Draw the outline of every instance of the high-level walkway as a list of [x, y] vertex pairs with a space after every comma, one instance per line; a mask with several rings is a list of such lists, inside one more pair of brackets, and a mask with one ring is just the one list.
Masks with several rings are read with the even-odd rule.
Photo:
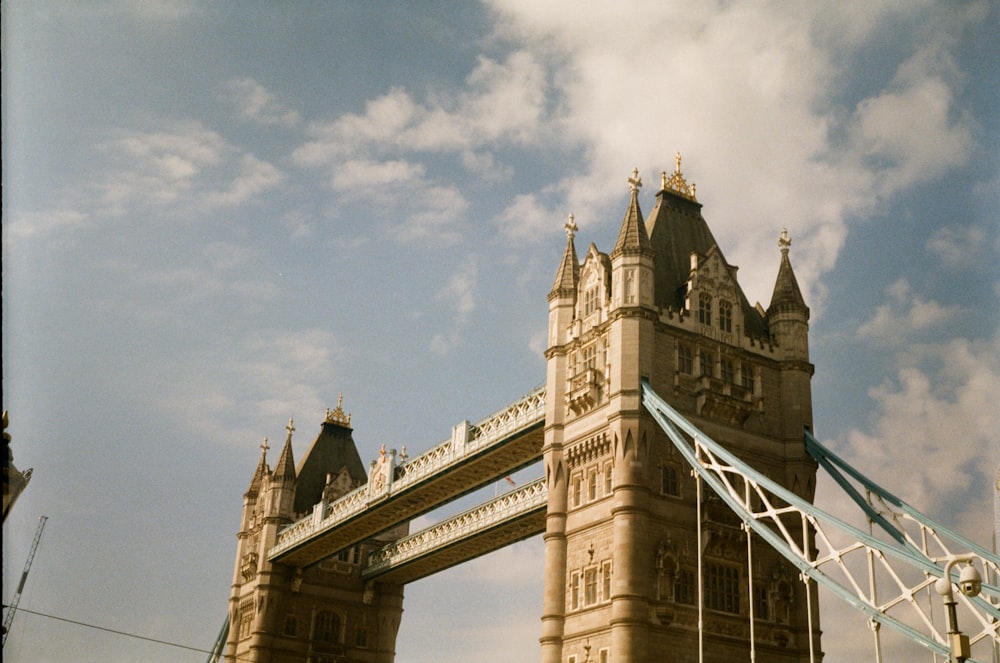
[[333, 502], [316, 504], [312, 514], [284, 529], [268, 555], [270, 560], [297, 566], [314, 564], [346, 548], [437, 508], [446, 503], [540, 460], [543, 440], [545, 389], [539, 388], [474, 425], [464, 422], [455, 427], [451, 437], [425, 453], [401, 463], [392, 470], [390, 482], [378, 487], [371, 481]]
[[389, 544], [369, 557], [368, 564], [362, 571], [362, 577], [398, 583], [409, 583], [544, 532], [548, 494], [544, 478], [540, 478], [439, 523]]

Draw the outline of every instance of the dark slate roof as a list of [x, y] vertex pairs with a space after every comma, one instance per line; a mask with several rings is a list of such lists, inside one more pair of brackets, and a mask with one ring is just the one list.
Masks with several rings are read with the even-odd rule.
[[[690, 275], [691, 267], [690, 255], [694, 252], [705, 257], [713, 247], [719, 250], [715, 238], [701, 213], [702, 205], [697, 201], [674, 192], [665, 187], [657, 193], [657, 201], [645, 225], [656, 261], [655, 286], [656, 304], [661, 307], [671, 307], [677, 310], [684, 309], [686, 283]], [[745, 333], [757, 336], [766, 334], [766, 324], [756, 308], [750, 305], [742, 289], [738, 287], [745, 324]]]
[[336, 422], [324, 421], [317, 437], [301, 460], [297, 469], [297, 476], [294, 509], [295, 513], [303, 513], [311, 510], [313, 506], [321, 500], [327, 474], [337, 475], [345, 467], [355, 484], [367, 483], [367, 475], [353, 439], [351, 426]]

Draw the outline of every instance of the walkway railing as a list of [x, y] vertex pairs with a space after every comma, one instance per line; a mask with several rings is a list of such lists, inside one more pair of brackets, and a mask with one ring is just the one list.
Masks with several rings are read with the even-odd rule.
[[484, 533], [502, 524], [546, 507], [547, 501], [547, 489], [543, 477], [421, 531], [394, 542], [373, 553], [369, 558], [369, 562], [362, 572], [363, 577], [372, 577], [461, 540]]
[[365, 512], [374, 501], [383, 503], [397, 494], [423, 482], [428, 481], [441, 472], [458, 465], [475, 455], [501, 445], [519, 434], [544, 422], [545, 414], [545, 388], [540, 387], [511, 404], [473, 425], [464, 422], [456, 427], [451, 438], [439, 444], [420, 456], [416, 456], [395, 468], [392, 480], [384, 491], [375, 494], [369, 484], [363, 485], [333, 502], [317, 504], [312, 514], [288, 526], [279, 533], [277, 544], [269, 550], [268, 557], [272, 559], [345, 521]]

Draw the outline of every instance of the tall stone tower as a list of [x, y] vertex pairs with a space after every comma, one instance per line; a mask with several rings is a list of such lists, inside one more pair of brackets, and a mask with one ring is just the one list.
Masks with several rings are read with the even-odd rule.
[[361, 580], [361, 565], [369, 552], [405, 533], [407, 525], [343, 551], [336, 556], [304, 569], [268, 562], [267, 551], [276, 544], [279, 529], [309, 514], [316, 504], [333, 500], [369, 481], [352, 437], [350, 418], [339, 404], [335, 411], [328, 410], [320, 431], [296, 469], [292, 451], [292, 421], [287, 428], [287, 437], [273, 471], [267, 463], [267, 439], [262, 446], [261, 456], [244, 499], [229, 610], [230, 629], [226, 646], [225, 662], [250, 661], [261, 663], [393, 663], [395, 653], [395, 642], [402, 614], [403, 586]]
[[[637, 197], [641, 183], [637, 170], [629, 180], [631, 196], [614, 248], [606, 255], [591, 244], [581, 262], [577, 258], [573, 217], [566, 225], [568, 240], [549, 298], [546, 421], [543, 455], [549, 495], [545, 536], [545, 583], [541, 642], [543, 663], [637, 663], [698, 660], [697, 485], [670, 442], [640, 403], [642, 378], [701, 429], [772, 478], [811, 501], [817, 468], [804, 449], [802, 429], [812, 427], [808, 333], [809, 314], [788, 259], [790, 240], [782, 230], [777, 281], [768, 310], [749, 304], [737, 280], [737, 268], [726, 261], [701, 213], [694, 187], [681, 174], [679, 154], [673, 175], [664, 174], [651, 217], [644, 221]], [[748, 566], [746, 534], [721, 502], [706, 494], [702, 500], [704, 648], [706, 661], [748, 660], [751, 604], [758, 661], [809, 661], [807, 593], [794, 568], [757, 540]], [[818, 609], [813, 591], [814, 632], [818, 649]]]

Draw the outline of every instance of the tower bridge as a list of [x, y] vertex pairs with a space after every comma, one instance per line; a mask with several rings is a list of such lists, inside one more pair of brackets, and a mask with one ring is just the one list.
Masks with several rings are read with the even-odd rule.
[[[1000, 588], [987, 582], [976, 585], [977, 595], [954, 598], [951, 581], [978, 572], [996, 578], [1000, 559], [932, 522], [828, 452], [813, 437], [808, 312], [789, 260], [791, 240], [782, 229], [775, 285], [768, 308], [750, 304], [703, 217], [693, 186], [682, 175], [679, 154], [673, 174], [664, 173], [648, 220], [639, 208], [639, 171], [628, 178], [630, 197], [613, 249], [606, 254], [591, 243], [582, 261], [577, 256], [573, 215], [565, 225], [567, 240], [550, 293], [545, 385], [474, 425], [461, 422], [444, 442], [413, 458], [385, 448], [366, 469], [357, 453], [350, 418], [338, 403], [297, 465], [292, 454], [292, 424], [273, 470], [268, 462], [266, 441], [244, 499], [227, 621], [212, 658], [263, 663], [393, 663], [406, 584], [530, 536], [544, 534], [545, 564], [539, 638], [541, 663], [652, 663], [661, 661], [815, 663], [823, 659], [817, 592], [829, 591], [860, 611], [881, 662], [880, 628], [883, 624], [938, 655], [983, 662], [1000, 648]], [[888, 543], [844, 524], [813, 505], [818, 467], [827, 470], [889, 538]], [[542, 477], [411, 534], [413, 519], [534, 463]], [[973, 620], [971, 637], [940, 626], [917, 599], [934, 587]], [[887, 577], [893, 584], [889, 591], [876, 589]]]

